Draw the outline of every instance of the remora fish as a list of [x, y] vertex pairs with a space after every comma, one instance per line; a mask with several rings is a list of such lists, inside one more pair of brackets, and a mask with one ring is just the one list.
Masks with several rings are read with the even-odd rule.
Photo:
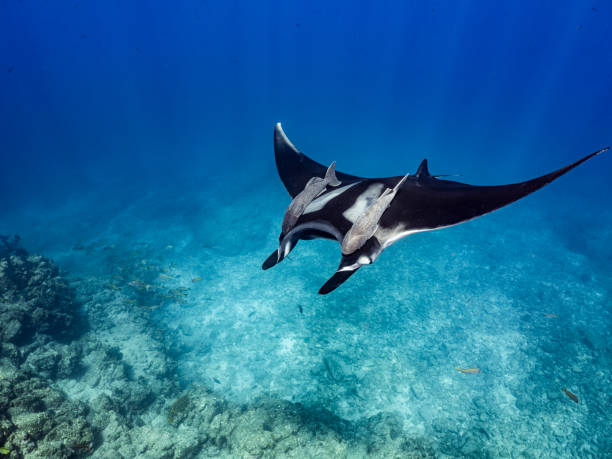
[[285, 235], [295, 226], [295, 224], [302, 215], [309, 204], [319, 195], [325, 190], [328, 185], [336, 187], [342, 183], [336, 178], [335, 171], [335, 160], [327, 170], [324, 178], [313, 176], [306, 184], [303, 190], [293, 199], [285, 213], [282, 225], [282, 230]]
[[406, 180], [409, 174], [406, 174], [397, 184], [393, 189], [387, 188], [380, 197], [363, 212], [356, 220], [344, 237], [341, 246], [343, 255], [349, 255], [362, 247], [375, 233], [379, 226], [379, 221], [395, 197], [397, 192]]

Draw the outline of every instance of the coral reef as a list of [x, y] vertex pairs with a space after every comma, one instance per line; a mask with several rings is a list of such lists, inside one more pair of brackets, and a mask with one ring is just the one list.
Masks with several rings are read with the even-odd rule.
[[52, 379], [72, 377], [78, 371], [80, 356], [79, 346], [66, 343], [81, 332], [76, 325], [81, 324], [72, 292], [54, 264], [44, 257], [31, 255], [19, 247], [19, 238], [1, 236], [0, 241], [0, 321], [3, 325], [0, 330], [0, 444], [9, 451], [8, 457], [78, 457], [88, 450], [78, 445], [90, 445], [93, 440], [93, 431], [87, 419], [88, 407], [81, 402], [68, 400], [62, 392], [51, 386]]
[[58, 268], [49, 260], [39, 255], [29, 255], [24, 250], [7, 245], [7, 239], [3, 236], [4, 248], [0, 257], [0, 316], [3, 326], [0, 330], [0, 338], [1, 342], [26, 343], [34, 338], [35, 333], [44, 334], [56, 339], [65, 340], [71, 338], [82, 330], [72, 292], [64, 278], [60, 276]]
[[48, 382], [29, 373], [3, 363], [0, 375], [0, 443], [11, 452], [10, 457], [52, 458], [63, 458], [83, 456], [87, 453], [94, 439], [92, 427], [87, 419], [88, 406], [81, 402], [68, 400], [62, 392], [51, 387]]

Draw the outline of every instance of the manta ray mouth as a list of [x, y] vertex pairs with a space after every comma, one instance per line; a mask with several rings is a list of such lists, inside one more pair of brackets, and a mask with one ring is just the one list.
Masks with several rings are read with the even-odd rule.
[[283, 260], [295, 247], [300, 239], [310, 239], [321, 238], [334, 239], [341, 242], [343, 237], [339, 230], [332, 225], [326, 222], [316, 221], [311, 221], [297, 226], [284, 236], [282, 238], [277, 249], [266, 259], [262, 265], [263, 270], [269, 269]]
[[287, 244], [296, 245], [292, 243], [299, 239], [312, 239], [316, 237], [323, 237], [327, 236], [340, 242], [342, 241], [343, 236], [339, 230], [328, 222], [314, 220], [298, 225], [285, 235], [281, 241], [279, 249], [279, 255], [281, 252], [281, 247], [283, 247]]

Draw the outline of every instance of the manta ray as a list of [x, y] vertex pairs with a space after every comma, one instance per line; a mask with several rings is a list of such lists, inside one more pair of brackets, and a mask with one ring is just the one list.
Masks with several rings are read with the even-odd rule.
[[338, 269], [318, 292], [325, 295], [342, 284], [360, 268], [374, 262], [385, 249], [406, 236], [416, 233], [450, 227], [484, 215], [529, 195], [591, 158], [607, 150], [603, 148], [551, 173], [519, 183], [494, 186], [476, 186], [439, 178], [429, 173], [427, 159], [422, 160], [415, 174], [382, 178], [366, 178], [335, 171], [335, 162], [328, 167], [316, 162], [298, 150], [284, 133], [281, 124], [277, 123], [274, 130], [274, 146], [276, 165], [281, 180], [293, 200], [285, 213], [278, 248], [263, 263], [263, 270], [271, 268], [287, 257], [299, 241], [320, 238], [336, 240], [341, 244], [342, 255]]

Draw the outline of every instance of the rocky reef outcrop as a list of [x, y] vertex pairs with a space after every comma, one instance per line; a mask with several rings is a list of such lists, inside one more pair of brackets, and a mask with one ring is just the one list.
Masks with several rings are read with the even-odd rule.
[[30, 255], [19, 246], [19, 238], [2, 236], [0, 240], [0, 347], [0, 445], [8, 457], [78, 457], [87, 453], [93, 441], [93, 429], [87, 420], [88, 408], [86, 404], [68, 399], [63, 392], [52, 386], [52, 380], [74, 376], [79, 368], [80, 353], [79, 346], [70, 343], [83, 329], [72, 291], [54, 263], [42, 256]]
[[322, 407], [310, 407], [273, 398], [263, 398], [247, 404], [232, 403], [204, 386], [196, 385], [181, 389], [169, 342], [150, 319], [146, 310], [137, 308], [116, 290], [104, 288], [104, 280], [99, 278], [75, 279], [69, 284], [52, 261], [38, 255], [30, 255], [20, 247], [18, 238], [0, 237], [0, 430], [0, 453], [9, 458], [137, 457], [144, 458], [240, 457], [384, 457], [400, 458], [434, 457], [434, 451], [425, 439], [407, 437], [398, 419], [384, 413], [356, 423], [343, 420]]
[[195, 451], [200, 450], [207, 457], [335, 457], [424, 458], [435, 457], [434, 451], [424, 439], [408, 437], [403, 431], [401, 423], [392, 415], [380, 414], [357, 423], [345, 421], [322, 407], [310, 407], [273, 398], [264, 398], [245, 405], [228, 402], [204, 387], [194, 386], [181, 394], [168, 408], [168, 422], [182, 432], [189, 432], [191, 440], [186, 446]]
[[20, 370], [3, 362], [0, 378], [0, 444], [9, 451], [8, 457], [51, 458], [63, 458], [83, 456], [89, 452], [94, 439], [94, 434], [91, 424], [87, 421], [88, 406], [81, 402], [68, 400], [62, 392], [52, 387], [49, 382], [29, 372]]
[[67, 340], [76, 335], [82, 329], [79, 325], [78, 309], [74, 301], [74, 296], [65, 279], [60, 275], [59, 270], [53, 262], [39, 255], [30, 255], [20, 247], [18, 237], [10, 238], [3, 235], [0, 239], [0, 319], [3, 326], [0, 330], [0, 340], [4, 343], [14, 343], [21, 344], [31, 342], [36, 334], [45, 335], [58, 340]]

